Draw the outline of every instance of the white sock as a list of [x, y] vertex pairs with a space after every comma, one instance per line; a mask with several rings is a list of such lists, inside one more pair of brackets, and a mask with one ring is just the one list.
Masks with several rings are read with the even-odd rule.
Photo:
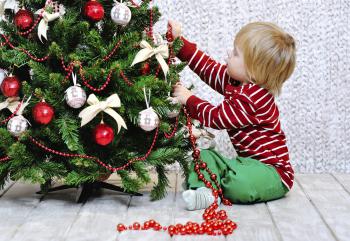
[[[187, 190], [182, 193], [182, 196], [186, 204], [186, 208], [189, 210], [193, 210], [204, 209], [208, 207], [213, 203], [215, 199], [210, 188], [202, 187], [195, 190]], [[218, 198], [218, 204], [220, 204], [220, 198]]]

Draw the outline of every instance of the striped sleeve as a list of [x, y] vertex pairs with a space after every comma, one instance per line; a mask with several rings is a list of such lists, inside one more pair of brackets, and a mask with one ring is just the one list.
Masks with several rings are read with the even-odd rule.
[[194, 95], [193, 95], [186, 101], [186, 106], [189, 111], [191, 117], [196, 119], [200, 121], [202, 125], [216, 129], [239, 129], [245, 127], [249, 125], [253, 125], [257, 124], [258, 120], [249, 112], [249, 103], [245, 103], [245, 102], [238, 99], [231, 100], [225, 99], [220, 105], [216, 106], [211, 105], [210, 103], [201, 99]]
[[226, 85], [230, 82], [230, 78], [227, 72], [227, 66], [219, 63], [214, 60], [206, 54], [197, 48], [196, 44], [192, 43], [185, 39], [186, 38], [181, 37], [184, 44], [177, 56], [180, 60], [188, 62], [189, 67], [206, 83], [212, 88], [221, 94], [223, 94]]

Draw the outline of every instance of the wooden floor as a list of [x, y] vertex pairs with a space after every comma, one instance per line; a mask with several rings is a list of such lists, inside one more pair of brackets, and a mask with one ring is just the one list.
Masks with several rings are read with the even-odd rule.
[[[35, 194], [39, 187], [35, 185], [20, 183], [8, 183], [5, 189], [0, 192], [0, 240], [8, 241], [13, 240], [20, 241], [31, 240], [36, 241], [71, 240], [75, 241], [98, 240], [104, 241], [113, 240], [123, 241], [132, 240], [152, 241], [187, 240], [214, 241], [218, 240], [251, 241], [297, 240], [308, 241], [337, 240], [341, 241], [350, 240], [350, 174], [298, 174], [293, 190], [285, 198], [267, 203], [263, 203], [252, 205], [236, 205], [224, 208], [232, 219], [238, 223], [238, 228], [233, 235], [227, 237], [201, 236], [178, 236], [171, 238], [164, 232], [144, 231], [140, 232], [132, 231], [118, 234], [115, 229], [117, 223], [121, 222], [130, 224], [135, 221], [142, 222], [151, 218], [155, 219], [166, 225], [182, 222], [193, 221], [201, 221], [202, 211], [186, 211], [180, 194], [182, 179], [176, 172], [169, 174], [172, 185], [166, 198], [156, 202], [150, 202], [147, 194], [149, 189], [142, 190], [146, 194], [141, 197], [132, 197], [105, 192], [103, 196], [94, 198], [83, 204], [75, 204], [76, 189], [67, 190], [44, 196]], [[120, 181], [113, 177], [109, 180], [114, 184]]]

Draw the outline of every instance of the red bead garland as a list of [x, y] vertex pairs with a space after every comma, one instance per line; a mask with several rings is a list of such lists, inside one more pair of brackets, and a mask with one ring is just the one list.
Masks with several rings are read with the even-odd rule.
[[29, 138], [30, 140], [39, 147], [51, 153], [62, 156], [67, 157], [79, 157], [81, 158], [94, 160], [102, 166], [112, 172], [116, 172], [122, 170], [124, 170], [134, 162], [137, 161], [142, 161], [146, 160], [151, 153], [154, 146], [158, 137], [159, 132], [159, 128], [157, 128], [151, 145], [149, 149], [146, 154], [142, 157], [139, 157], [128, 160], [128, 162], [122, 166], [121, 166], [117, 168], [112, 166], [108, 164], [108, 165], [101, 161], [96, 157], [86, 155], [76, 154], [66, 153], [55, 150], [48, 147], [44, 145], [32, 137], [30, 135]]
[[1, 43], [1, 46], [8, 45], [13, 49], [17, 49], [19, 51], [23, 52], [33, 60], [37, 62], [42, 62], [46, 61], [49, 57], [49, 55], [46, 56], [42, 58], [38, 58], [34, 56], [27, 50], [23, 48], [19, 48], [14, 46], [9, 40], [7, 36], [3, 34], [0, 35], [5, 39], [5, 43]]
[[169, 134], [168, 134], [165, 132], [164, 131], [165, 138], [170, 139], [174, 137], [177, 131], [178, 124], [179, 120], [179, 116], [177, 116], [176, 119], [174, 126], [174, 127], [173, 131]]
[[[195, 144], [196, 140], [192, 133], [192, 123], [185, 107], [183, 107], [187, 120], [187, 124], [190, 135], [190, 140], [195, 154], [196, 152], [195, 164], [194, 168], [200, 180], [201, 180], [205, 183], [207, 187], [211, 189], [215, 200], [208, 208], [206, 208], [202, 216], [204, 221], [200, 223], [192, 222], [188, 222], [184, 225], [179, 223], [175, 225], [163, 226], [153, 220], [145, 221], [142, 227], [138, 225], [140, 224], [136, 222], [128, 227], [121, 223], [117, 225], [116, 229], [119, 233], [128, 230], [147, 230], [152, 229], [156, 231], [167, 231], [170, 236], [179, 235], [205, 235], [217, 236], [222, 235], [226, 236], [232, 234], [237, 227], [236, 223], [229, 219], [225, 210], [218, 210], [217, 212], [218, 206], [217, 201], [219, 196], [221, 196], [223, 205], [233, 205], [229, 200], [224, 198], [220, 184], [218, 183], [216, 175], [211, 172], [207, 167], [206, 163], [200, 160], [200, 151], [197, 149]], [[199, 170], [204, 170], [208, 172], [212, 180], [218, 189], [214, 188], [210, 181], [206, 180], [204, 176]]]
[[10, 160], [11, 158], [7, 156], [6, 156], [2, 158], [0, 158], [0, 162], [4, 162]]

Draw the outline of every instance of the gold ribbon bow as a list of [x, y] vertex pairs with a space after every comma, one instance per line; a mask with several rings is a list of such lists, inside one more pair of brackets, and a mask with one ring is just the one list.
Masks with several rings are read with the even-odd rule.
[[109, 97], [104, 101], [99, 101], [95, 95], [94, 94], [90, 94], [88, 98], [87, 102], [90, 106], [86, 108], [79, 113], [79, 117], [82, 118], [81, 126], [83, 126], [90, 122], [92, 119], [102, 111], [108, 114], [113, 117], [116, 121], [118, 125], [118, 134], [122, 126], [126, 129], [128, 128], [127, 127], [122, 117], [114, 110], [111, 108], [116, 108], [121, 106], [121, 103], [118, 94], [114, 94]]
[[142, 40], [140, 44], [141, 49], [137, 54], [135, 57], [131, 66], [133, 66], [138, 63], [144, 61], [148, 59], [154, 55], [160, 64], [166, 78], [169, 68], [165, 60], [163, 59], [166, 58], [166, 60], [169, 56], [169, 52], [168, 45], [166, 44], [161, 45], [156, 48], [152, 48], [152, 47], [147, 41], [143, 40]]

